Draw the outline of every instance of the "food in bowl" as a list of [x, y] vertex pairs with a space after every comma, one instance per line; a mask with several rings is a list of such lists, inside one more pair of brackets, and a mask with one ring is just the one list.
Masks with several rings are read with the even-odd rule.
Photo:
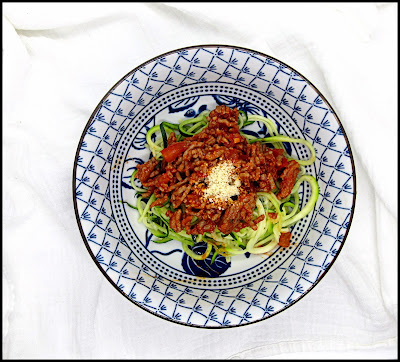
[[[220, 104], [212, 111], [204, 111], [197, 116], [175, 123], [164, 122], [149, 129], [146, 135], [147, 144], [152, 154], [149, 161], [138, 165], [132, 174], [131, 185], [139, 195], [135, 206], [129, 205], [138, 210], [139, 219], [156, 238], [153, 242], [164, 243], [174, 240], [181, 241], [184, 252], [196, 260], [203, 260], [212, 255], [211, 262], [219, 255], [224, 256], [228, 262], [232, 256], [248, 253], [253, 254], [265, 254], [280, 246], [285, 248], [290, 246], [291, 232], [289, 228], [313, 210], [319, 195], [318, 183], [314, 177], [304, 173], [304, 166], [312, 164], [315, 160], [315, 150], [311, 143], [303, 139], [296, 139], [280, 135], [274, 122], [262, 116], [249, 114]], [[302, 143], [309, 149], [310, 157], [305, 160], [296, 160], [289, 156], [283, 144], [288, 142]], [[245, 131], [245, 127], [257, 121], [264, 123], [271, 137], [259, 138]], [[311, 187], [311, 195], [306, 205], [300, 209], [299, 185], [307, 181]], [[190, 249], [197, 243], [206, 243], [206, 249], [201, 255]], [[135, 179], [140, 180], [141, 186], [135, 185]]]

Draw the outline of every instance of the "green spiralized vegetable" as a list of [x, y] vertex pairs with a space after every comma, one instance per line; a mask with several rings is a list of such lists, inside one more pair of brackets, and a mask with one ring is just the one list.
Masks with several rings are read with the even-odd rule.
[[[139, 214], [139, 222], [143, 222], [147, 229], [158, 239], [154, 239], [154, 243], [164, 243], [174, 240], [181, 242], [183, 250], [192, 258], [196, 260], [203, 260], [212, 255], [211, 264], [218, 255], [223, 255], [228, 262], [232, 256], [248, 253], [255, 254], [262, 254], [270, 252], [277, 247], [281, 234], [290, 231], [289, 227], [308, 215], [313, 210], [319, 195], [318, 183], [314, 177], [305, 173], [304, 166], [313, 164], [316, 158], [315, 150], [312, 144], [304, 139], [296, 139], [280, 135], [274, 122], [268, 118], [258, 115], [248, 114], [243, 111], [239, 111], [238, 125], [240, 130], [255, 122], [260, 122], [265, 125], [270, 136], [262, 139], [240, 132], [250, 143], [261, 142], [270, 144], [275, 148], [283, 149], [285, 157], [289, 160], [293, 159], [286, 152], [283, 143], [288, 142], [302, 144], [308, 148], [311, 157], [305, 160], [296, 160], [300, 168], [296, 182], [289, 196], [280, 201], [276, 196], [277, 190], [268, 193], [262, 192], [257, 193], [256, 207], [253, 212], [253, 220], [262, 215], [266, 217], [257, 224], [256, 231], [249, 227], [244, 228], [237, 232], [231, 232], [228, 236], [216, 229], [211, 233], [207, 232], [196, 237], [187, 234], [185, 230], [177, 233], [169, 226], [169, 219], [166, 215], [168, 210], [173, 210], [171, 202], [150, 208], [151, 203], [156, 199], [153, 193], [147, 200], [138, 195], [136, 207], [130, 206], [136, 209]], [[147, 144], [156, 160], [162, 160], [161, 152], [166, 144], [166, 140], [170, 132], [178, 131], [177, 141], [193, 136], [208, 126], [207, 117], [211, 111], [204, 111], [196, 117], [182, 120], [177, 124], [165, 122], [149, 129], [146, 135]], [[311, 195], [304, 207], [300, 209], [300, 197], [298, 192], [300, 185], [305, 182], [311, 186]], [[190, 248], [200, 242], [205, 242], [208, 246], [203, 254], [197, 254]], [[137, 186], [134, 181], [137, 170], [132, 173], [130, 181], [131, 185], [139, 195], [148, 190]], [[193, 217], [192, 224], [196, 223], [196, 217]]]

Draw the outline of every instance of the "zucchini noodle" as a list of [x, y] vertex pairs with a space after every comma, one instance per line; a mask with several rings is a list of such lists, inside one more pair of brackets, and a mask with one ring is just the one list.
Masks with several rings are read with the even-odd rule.
[[[228, 262], [232, 256], [248, 253], [253, 254], [262, 254], [269, 253], [277, 247], [282, 233], [290, 232], [290, 227], [306, 216], [313, 210], [319, 195], [318, 183], [314, 177], [305, 173], [305, 166], [313, 164], [316, 158], [315, 150], [312, 144], [304, 139], [297, 139], [279, 134], [276, 124], [268, 118], [258, 115], [248, 114], [243, 111], [239, 111], [238, 125], [240, 130], [255, 122], [261, 122], [267, 129], [269, 137], [259, 138], [241, 131], [240, 133], [251, 143], [258, 142], [267, 143], [275, 148], [284, 150], [283, 155], [288, 160], [295, 160], [299, 165], [300, 170], [293, 188], [289, 196], [281, 200], [277, 198], [277, 189], [270, 192], [257, 192], [256, 206], [253, 212], [253, 220], [263, 215], [266, 217], [257, 224], [257, 230], [246, 227], [237, 232], [232, 232], [226, 236], [216, 228], [212, 233], [206, 232], [201, 235], [188, 235], [185, 230], [178, 233], [169, 226], [169, 219], [166, 215], [168, 210], [173, 210], [171, 202], [167, 201], [162, 205], [150, 207], [155, 198], [154, 194], [145, 199], [140, 195], [148, 189], [137, 186], [134, 181], [137, 170], [133, 172], [130, 181], [131, 185], [138, 195], [136, 207], [126, 203], [138, 211], [139, 219], [156, 238], [152, 242], [159, 243], [165, 243], [174, 240], [181, 242], [184, 252], [196, 260], [204, 260], [211, 255], [211, 263], [219, 255], [224, 256]], [[161, 152], [167, 145], [166, 139], [169, 134], [176, 131], [177, 142], [200, 132], [209, 125], [207, 118], [211, 111], [204, 111], [196, 117], [179, 121], [178, 125], [164, 122], [149, 129], [146, 135], [147, 145], [155, 158], [161, 161], [163, 157]], [[309, 158], [304, 160], [297, 160], [289, 156], [284, 147], [283, 143], [298, 143], [306, 146], [309, 152]], [[305, 206], [300, 209], [300, 197], [298, 191], [303, 181], [311, 186], [311, 195]], [[206, 248], [202, 254], [198, 254], [191, 248], [200, 242], [206, 242]]]

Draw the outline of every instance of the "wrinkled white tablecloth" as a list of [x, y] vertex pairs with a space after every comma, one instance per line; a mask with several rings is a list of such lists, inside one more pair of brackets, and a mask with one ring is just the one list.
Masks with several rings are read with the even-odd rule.
[[[113, 358], [117, 359], [162, 358], [180, 359], [319, 358], [397, 358], [397, 64], [397, 3], [35, 3], [3, 3], [3, 302], [3, 359], [76, 359]], [[337, 261], [313, 291], [286, 311], [259, 323], [225, 330], [208, 330], [181, 326], [153, 316], [124, 299], [102, 275], [86, 250], [76, 223], [72, 200], [72, 169], [77, 145], [88, 118], [102, 97], [121, 77], [140, 64], [162, 53], [186, 46], [201, 44], [229, 44], [253, 49], [273, 56], [292, 66], [311, 81], [324, 94], [339, 116], [350, 140], [356, 164], [357, 184], [356, 210], [350, 232]]]

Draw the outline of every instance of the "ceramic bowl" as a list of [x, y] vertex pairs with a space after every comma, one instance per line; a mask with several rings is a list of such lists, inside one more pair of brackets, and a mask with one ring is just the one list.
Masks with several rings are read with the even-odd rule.
[[[303, 76], [289, 66], [274, 58], [256, 51], [227, 45], [203, 45], [175, 50], [158, 56], [135, 68], [115, 84], [100, 102], [89, 119], [79, 142], [74, 165], [73, 184], [74, 205], [79, 228], [88, 251], [101, 272], [118, 291], [135, 305], [159, 317], [178, 323], [195, 327], [214, 328], [236, 327], [264, 320], [285, 310], [306, 295], [325, 275], [337, 257], [346, 239], [352, 219], [356, 193], [355, 171], [350, 145], [342, 125], [334, 111], [322, 94]], [[138, 220], [138, 212], [121, 201], [136, 204], [136, 194], [130, 184], [130, 177], [137, 164], [147, 161], [151, 153], [145, 146], [145, 135], [148, 129], [164, 120], [173, 123], [181, 119], [195, 116], [204, 110], [211, 110], [221, 103], [250, 113], [263, 115], [275, 121], [281, 134], [310, 141], [315, 147], [317, 158], [314, 164], [306, 167], [306, 171], [318, 180], [320, 195], [313, 212], [292, 227], [292, 245], [286, 249], [278, 247], [269, 255], [244, 255], [233, 257], [229, 263], [220, 256], [210, 266], [210, 257], [204, 261], [194, 261], [184, 253], [178, 240], [159, 245], [151, 241], [152, 236]], [[293, 143], [289, 151], [294, 158], [307, 158], [306, 147]], [[305, 205], [310, 194], [309, 185], [303, 184], [300, 189], [301, 205]], [[261, 137], [268, 135], [265, 127], [255, 123], [251, 127]]]

